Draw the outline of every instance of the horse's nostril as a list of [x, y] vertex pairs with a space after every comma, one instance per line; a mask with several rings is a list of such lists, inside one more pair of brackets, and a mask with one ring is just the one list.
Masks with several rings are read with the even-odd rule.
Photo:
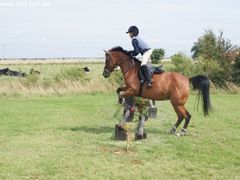
[[110, 73], [109, 71], [105, 69], [103, 72], [103, 76], [106, 78], [109, 77]]
[[107, 75], [107, 74], [104, 70], [103, 75], [106, 79]]

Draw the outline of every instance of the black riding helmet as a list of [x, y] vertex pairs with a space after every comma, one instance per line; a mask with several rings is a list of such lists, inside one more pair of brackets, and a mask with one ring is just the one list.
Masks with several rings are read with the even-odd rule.
[[137, 27], [135, 26], [130, 26], [127, 32], [125, 33], [131, 33], [135, 36], [137, 36], [139, 33], [139, 31]]

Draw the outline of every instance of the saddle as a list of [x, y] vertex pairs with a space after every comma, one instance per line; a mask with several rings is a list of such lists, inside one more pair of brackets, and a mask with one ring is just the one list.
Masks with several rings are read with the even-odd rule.
[[[150, 64], [148, 64], [146, 65], [148, 70], [149, 76], [150, 77], [152, 78], [153, 74], [160, 74], [164, 72], [163, 67], [162, 69], [162, 65], [158, 66], [157, 67]], [[145, 82], [146, 80], [146, 78], [141, 70], [141, 67], [138, 74], [138, 76], [141, 82]]]

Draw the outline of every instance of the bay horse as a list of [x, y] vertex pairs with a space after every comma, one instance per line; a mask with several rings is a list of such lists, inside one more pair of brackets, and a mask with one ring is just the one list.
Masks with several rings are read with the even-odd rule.
[[[191, 82], [194, 90], [198, 90], [198, 101], [200, 97], [203, 103], [202, 104], [204, 115], [208, 117], [211, 104], [210, 106], [209, 86], [210, 84], [208, 77], [200, 75], [189, 78], [179, 73], [175, 72], [164, 72], [161, 74], [153, 74], [153, 83], [151, 87], [147, 87], [146, 83], [142, 86], [141, 97], [143, 98], [162, 101], [165, 100], [170, 100], [171, 103], [178, 117], [177, 121], [173, 127], [171, 128], [170, 133], [175, 134], [176, 130], [181, 123], [183, 119], [185, 119], [185, 123], [182, 130], [183, 133], [187, 133], [187, 128], [191, 118], [191, 116], [184, 106], [189, 96], [190, 89], [189, 82]], [[125, 87], [119, 87], [117, 90], [118, 95], [122, 97], [135, 96], [139, 96], [140, 88], [140, 81], [138, 75], [141, 64], [137, 59], [131, 56], [122, 48], [118, 46], [109, 50], [110, 51], [105, 51], [105, 65], [103, 75], [107, 79], [115, 68], [115, 67], [119, 66], [124, 76]]]

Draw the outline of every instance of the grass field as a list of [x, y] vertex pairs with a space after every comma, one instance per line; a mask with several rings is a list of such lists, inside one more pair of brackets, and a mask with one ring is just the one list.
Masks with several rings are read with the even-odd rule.
[[225, 179], [240, 179], [240, 129], [240, 96], [227, 94], [213, 94], [212, 99], [214, 110], [209, 118], [204, 119], [201, 111], [194, 110], [195, 95], [191, 95], [187, 107], [192, 114], [188, 135], [184, 137], [177, 137], [167, 133], [169, 129], [176, 120], [175, 114], [169, 102], [158, 102], [158, 120], [148, 120], [146, 127], [148, 138], [142, 141], [132, 142], [127, 153], [126, 148], [126, 142], [119, 142], [113, 140], [114, 127], [121, 115], [114, 116], [117, 109], [116, 100], [116, 95], [112, 93], [87, 93], [75, 95], [65, 96], [34, 97], [12, 96], [1, 97], [0, 106], [0, 179]]
[[[0, 77], [1, 84], [0, 89], [0, 96], [27, 96], [25, 97], [33, 96], [66, 95], [97, 92], [104, 92], [115, 91], [116, 87], [116, 84], [111, 83], [102, 76], [103, 69], [104, 65], [103, 60], [95, 59], [97, 60], [91, 60], [90, 59], [88, 63], [86, 59], [80, 60], [82, 59], [70, 60], [44, 60], [40, 61], [34, 60], [30, 61], [24, 60], [8, 60], [0, 61], [0, 69], [9, 68], [12, 70], [24, 72], [28, 74], [32, 68], [42, 73], [38, 76], [29, 76], [22, 78], [17, 77], [1, 76]], [[90, 80], [82, 82], [69, 79], [65, 79], [60, 82], [56, 81], [56, 79], [62, 71], [79, 69], [84, 67], [87, 66], [91, 71], [86, 73], [86, 77]], [[172, 66], [169, 62], [164, 64], [165, 70]]]
[[[37, 96], [60, 95], [67, 95], [82, 93], [87, 93], [95, 91], [100, 92], [106, 92], [115, 89], [102, 77], [103, 68], [104, 64], [99, 62], [91, 63], [79, 60], [80, 61], [69, 61], [67, 60], [63, 61], [61, 60], [49, 61], [44, 61], [26, 61], [22, 61], [18, 63], [14, 63], [14, 61], [0, 61], [0, 69], [7, 68], [7, 67], [12, 70], [24, 72], [28, 74], [31, 68], [41, 72], [41, 74], [37, 77], [24, 77], [24, 78], [4, 76], [0, 76], [1, 83], [0, 90], [0, 96], [32, 96], [39, 95]], [[76, 69], [85, 67], [86, 66], [90, 69], [90, 73], [86, 73], [86, 77], [90, 80], [84, 83], [79, 81], [75, 81], [67, 79], [60, 82], [56, 82], [55, 78], [56, 79], [62, 71], [73, 68]]]
[[[239, 93], [233, 94], [222, 93], [212, 89], [213, 112], [209, 118], [205, 119], [201, 111], [196, 111], [195, 100], [195, 94], [191, 95], [187, 105], [188, 110], [192, 113], [192, 119], [189, 128], [189, 134], [183, 138], [168, 134], [168, 131], [176, 121], [176, 116], [169, 102], [158, 102], [158, 120], [148, 120], [146, 127], [148, 138], [142, 141], [132, 142], [128, 151], [126, 151], [127, 142], [115, 141], [113, 137], [115, 124], [121, 119], [121, 110], [117, 103], [117, 95], [113, 93], [116, 87], [102, 77], [103, 63], [91, 63], [75, 61], [53, 61], [35, 62], [0, 61], [0, 68], [8, 67], [13, 70], [22, 71], [28, 73], [31, 68], [40, 71], [41, 75], [37, 79], [21, 78], [1, 76], [0, 97], [0, 179], [240, 179], [240, 155], [239, 151], [240, 143], [240, 109], [239, 105], [240, 99]], [[87, 76], [90, 80], [85, 82], [68, 80], [56, 82], [55, 78], [63, 70], [74, 68], [80, 68], [87, 66], [91, 69]], [[167, 63], [165, 69], [171, 68], [172, 65]]]

